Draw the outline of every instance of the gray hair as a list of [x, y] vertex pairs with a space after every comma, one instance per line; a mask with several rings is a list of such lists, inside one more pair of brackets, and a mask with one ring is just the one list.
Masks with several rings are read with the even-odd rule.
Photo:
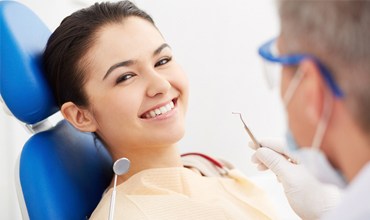
[[344, 92], [344, 102], [365, 132], [370, 131], [370, 53], [370, 1], [362, 0], [345, 1], [341, 0], [279, 0], [278, 4], [281, 23], [281, 39], [285, 42], [284, 46], [287, 53], [304, 53], [316, 56], [331, 72], [336, 81]]

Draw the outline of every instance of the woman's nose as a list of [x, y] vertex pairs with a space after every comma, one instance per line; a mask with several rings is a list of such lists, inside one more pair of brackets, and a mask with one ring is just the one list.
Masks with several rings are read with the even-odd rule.
[[153, 71], [148, 75], [150, 75], [148, 78], [149, 81], [147, 90], [147, 94], [149, 97], [153, 97], [160, 94], [164, 94], [168, 92], [171, 87], [171, 85], [167, 78], [164, 76], [154, 71]]

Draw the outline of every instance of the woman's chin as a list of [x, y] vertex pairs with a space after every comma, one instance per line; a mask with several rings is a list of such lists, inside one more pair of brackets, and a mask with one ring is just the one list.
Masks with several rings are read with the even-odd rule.
[[180, 141], [184, 136], [185, 134], [185, 129], [177, 130], [167, 131], [167, 132], [155, 135], [154, 139], [153, 140], [156, 144], [157, 145], [173, 145]]

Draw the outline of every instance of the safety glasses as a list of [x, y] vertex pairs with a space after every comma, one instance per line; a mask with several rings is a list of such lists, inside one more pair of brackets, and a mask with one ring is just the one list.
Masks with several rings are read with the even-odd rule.
[[339, 98], [343, 97], [343, 93], [339, 86], [336, 83], [332, 75], [329, 71], [319, 60], [312, 56], [307, 54], [282, 55], [279, 55], [278, 50], [276, 46], [276, 39], [272, 39], [266, 43], [261, 46], [258, 50], [259, 55], [263, 58], [263, 63], [264, 71], [268, 84], [271, 88], [280, 85], [281, 70], [283, 66], [291, 66], [298, 65], [302, 60], [309, 59], [314, 61], [318, 67], [321, 73], [329, 87], [333, 93], [335, 97]]

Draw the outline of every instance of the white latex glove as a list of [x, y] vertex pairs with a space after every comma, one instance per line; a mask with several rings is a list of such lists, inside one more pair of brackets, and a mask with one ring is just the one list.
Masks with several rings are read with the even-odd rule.
[[[320, 182], [305, 169], [304, 165], [288, 162], [286, 156], [291, 157], [288, 152], [284, 149], [281, 141], [271, 140], [261, 141], [263, 148], [258, 148], [252, 157], [252, 161], [258, 164], [258, 168], [262, 170], [267, 168], [274, 172], [279, 180], [282, 184], [289, 203], [292, 208], [302, 219], [311, 220], [318, 219], [336, 206], [340, 199], [340, 189], [333, 185], [325, 184]], [[254, 147], [253, 143], [248, 144], [253, 148]]]

